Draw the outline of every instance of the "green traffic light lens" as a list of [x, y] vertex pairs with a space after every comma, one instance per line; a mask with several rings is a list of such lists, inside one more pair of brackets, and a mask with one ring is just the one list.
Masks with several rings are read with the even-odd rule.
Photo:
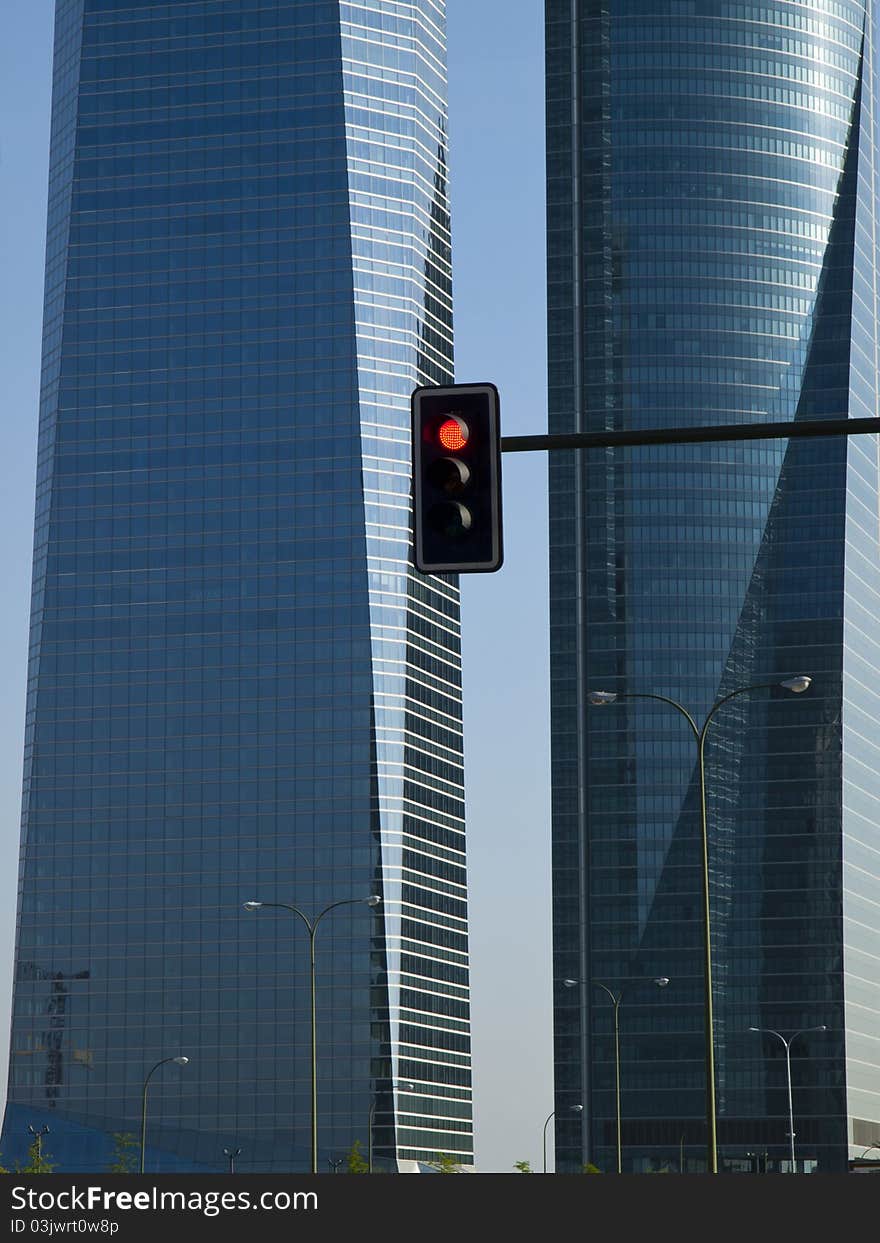
[[471, 528], [473, 519], [470, 511], [461, 503], [453, 501], [445, 501], [432, 506], [428, 512], [427, 519], [430, 526], [436, 533], [447, 538], [460, 538], [467, 534]]

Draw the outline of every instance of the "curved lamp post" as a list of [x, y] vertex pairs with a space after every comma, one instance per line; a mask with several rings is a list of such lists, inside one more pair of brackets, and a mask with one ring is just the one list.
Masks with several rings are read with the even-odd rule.
[[[860, 1161], [866, 1158], [868, 1153], [875, 1150], [880, 1151], [880, 1144], [871, 1144], [855, 1157], [854, 1161]], [[877, 1159], [872, 1159], [867, 1163], [872, 1164], [878, 1164]]]
[[147, 1101], [147, 1089], [152, 1076], [159, 1067], [171, 1062], [181, 1066], [187, 1065], [190, 1059], [186, 1056], [181, 1055], [164, 1058], [155, 1063], [148, 1073], [144, 1081], [142, 1096], [141, 1140], [140, 1157], [140, 1173], [145, 1174], [146, 1125]]
[[[594, 986], [601, 988], [608, 996], [613, 1006], [614, 1026], [616, 1123], [617, 1174], [622, 1174], [622, 1135], [621, 1112], [620, 1070], [619, 1021], [619, 1009], [623, 996], [623, 986], [616, 995], [605, 983], [593, 980]], [[659, 988], [665, 988], [671, 980], [667, 976], [653, 977], [653, 983]], [[566, 978], [563, 982], [564, 987], [571, 988], [576, 986], [580, 981]]]
[[779, 1032], [772, 1029], [763, 1029], [756, 1027], [749, 1027], [749, 1032], [761, 1034], [770, 1034], [778, 1038], [785, 1047], [786, 1055], [786, 1067], [789, 1119], [789, 1130], [791, 1173], [795, 1173], [795, 1134], [794, 1130], [790, 1046], [797, 1036], [810, 1032], [816, 1031], [823, 1032], [829, 1029], [824, 1025], [799, 1030], [787, 1039]]
[[254, 901], [247, 901], [242, 904], [242, 909], [250, 912], [265, 908], [284, 909], [298, 916], [305, 925], [309, 935], [310, 951], [310, 998], [311, 1020], [311, 1172], [317, 1175], [317, 1125], [317, 1059], [316, 1036], [316, 982], [315, 959], [316, 932], [321, 920], [331, 911], [342, 906], [364, 903], [373, 909], [382, 901], [378, 895], [372, 895], [366, 898], [341, 900], [324, 907], [312, 920], [297, 906], [291, 904]]
[[718, 710], [731, 699], [756, 690], [782, 688], [796, 694], [804, 693], [812, 683], [810, 676], [800, 675], [776, 682], [756, 684], [738, 688], [720, 698], [713, 706], [700, 727], [686, 708], [674, 699], [651, 692], [619, 692], [591, 691], [588, 695], [588, 702], [595, 707], [613, 704], [619, 699], [653, 699], [673, 707], [687, 720], [697, 744], [701, 824], [702, 862], [702, 890], [704, 946], [707, 1148], [707, 1171], [714, 1174], [718, 1173], [714, 1053], [714, 1035], [712, 999], [709, 862], [704, 750], [708, 729]]
[[[546, 1145], [547, 1127], [550, 1121], [555, 1115], [556, 1111], [554, 1110], [548, 1116], [544, 1123], [542, 1144], [543, 1146], [543, 1173], [547, 1174], [547, 1149]], [[569, 1107], [570, 1111], [576, 1113], [583, 1113], [583, 1104], [574, 1104]]]
[[[376, 1101], [375, 1094], [371, 1100], [368, 1118], [368, 1172], [373, 1174], [373, 1131]], [[397, 1085], [398, 1090], [406, 1092], [411, 1092], [415, 1090], [415, 1085], [411, 1082], [404, 1082]]]

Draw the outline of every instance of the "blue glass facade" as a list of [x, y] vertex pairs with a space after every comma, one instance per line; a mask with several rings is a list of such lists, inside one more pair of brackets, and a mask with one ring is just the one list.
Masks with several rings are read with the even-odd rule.
[[458, 587], [454, 577], [419, 577], [410, 564], [409, 392], [452, 377], [450, 243], [446, 175], [444, 3], [330, 0], [57, 0], [45, 320], [19, 913], [9, 1098], [1, 1149], [9, 1161], [23, 1154], [29, 1124], [51, 1126], [46, 1146], [61, 1170], [105, 1169], [115, 1133], [139, 1131], [142, 1080], [154, 1061], [183, 1053], [190, 1065], [163, 1067], [150, 1082], [147, 1170], [226, 1169], [223, 1146], [241, 1147], [240, 1171], [308, 1169], [310, 1150], [309, 941], [298, 918], [283, 911], [241, 912], [243, 900], [296, 904], [312, 916], [330, 903], [380, 893], [381, 906], [345, 905], [325, 918], [317, 936], [319, 1169], [373, 1135], [377, 1163], [472, 1156]]
[[[770, 1169], [788, 1168], [786, 1056], [780, 1042], [747, 1029], [829, 1028], [798, 1037], [791, 1050], [797, 1156], [806, 1168], [833, 1171], [880, 1137], [880, 859], [876, 837], [880, 768], [880, 563], [878, 439], [841, 437], [550, 455], [555, 1044], [558, 1170], [616, 1169], [615, 1063], [612, 1006], [597, 984], [624, 991], [619, 1011], [623, 1170], [705, 1169], [705, 1060], [699, 800], [694, 738], [675, 709], [637, 697], [591, 707], [590, 690], [670, 696], [702, 721], [719, 697], [741, 688], [807, 673], [814, 683], [802, 697], [775, 688], [738, 696], [714, 718], [707, 746], [718, 1134], [721, 1169], [748, 1170], [766, 1151]], [[707, 0], [547, 0], [549, 425], [552, 432], [860, 416], [877, 414], [877, 11], [858, 0], [746, 3]]]

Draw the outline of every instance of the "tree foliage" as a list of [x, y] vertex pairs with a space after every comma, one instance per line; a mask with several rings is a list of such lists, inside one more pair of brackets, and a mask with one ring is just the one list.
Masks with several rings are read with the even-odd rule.
[[514, 1163], [514, 1169], [521, 1174], [529, 1174], [533, 1173], [530, 1161], [526, 1160], [522, 1160]]
[[114, 1133], [112, 1137], [114, 1142], [113, 1160], [107, 1167], [106, 1172], [122, 1174], [138, 1173], [139, 1163], [139, 1152], [140, 1146], [134, 1134], [126, 1133]]
[[455, 1157], [450, 1154], [438, 1154], [437, 1159], [431, 1163], [433, 1167], [438, 1173], [445, 1174], [456, 1174], [461, 1173], [461, 1168]]
[[25, 1165], [16, 1162], [16, 1172], [22, 1174], [51, 1174], [55, 1168], [55, 1164], [46, 1151], [40, 1136], [35, 1136], [28, 1150], [28, 1159]]
[[347, 1169], [349, 1174], [361, 1174], [369, 1172], [369, 1164], [362, 1154], [361, 1145], [359, 1140], [355, 1140], [347, 1156]]

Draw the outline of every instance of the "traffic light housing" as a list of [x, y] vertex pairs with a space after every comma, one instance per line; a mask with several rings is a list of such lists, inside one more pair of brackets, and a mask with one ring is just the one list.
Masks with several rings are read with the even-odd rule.
[[418, 388], [412, 393], [412, 450], [415, 566], [425, 573], [494, 572], [503, 562], [499, 401], [498, 391], [492, 383]]

